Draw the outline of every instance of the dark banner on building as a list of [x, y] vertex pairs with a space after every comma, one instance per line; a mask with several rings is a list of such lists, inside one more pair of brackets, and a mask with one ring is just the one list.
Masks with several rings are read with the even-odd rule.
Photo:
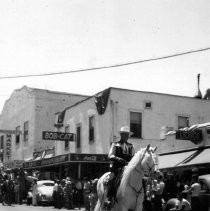
[[110, 88], [107, 89], [100, 93], [96, 95], [95, 96], [95, 102], [97, 110], [100, 115], [104, 114], [106, 109], [110, 93]]

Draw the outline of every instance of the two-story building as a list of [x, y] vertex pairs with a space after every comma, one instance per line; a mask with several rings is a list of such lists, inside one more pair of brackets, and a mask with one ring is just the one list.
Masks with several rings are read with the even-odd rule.
[[[210, 101], [188, 97], [172, 95], [115, 88], [109, 88], [93, 96], [87, 98], [71, 106], [65, 108], [62, 113], [64, 114], [62, 123], [57, 124], [56, 131], [65, 132], [76, 134], [76, 140], [71, 142], [56, 141], [55, 148], [56, 161], [53, 161], [53, 158], [36, 164], [28, 163], [28, 167], [36, 168], [37, 166], [41, 168], [52, 170], [59, 172], [59, 176], [62, 177], [69, 175], [73, 177], [81, 177], [85, 176], [94, 177], [100, 176], [108, 167], [108, 163], [105, 157], [109, 151], [110, 145], [113, 141], [118, 141], [120, 136], [118, 132], [123, 125], [128, 125], [133, 134], [130, 138], [130, 142], [134, 145], [136, 151], [150, 143], [153, 146], [158, 146], [158, 153], [162, 153], [170, 151], [179, 150], [196, 146], [190, 141], [181, 140], [176, 142], [168, 142], [163, 140], [163, 128], [173, 130], [192, 125], [196, 123], [201, 123], [210, 121]], [[61, 114], [57, 113], [56, 119]]]
[[[47, 156], [49, 157], [54, 155], [54, 150], [55, 144], [51, 141], [42, 141], [42, 131], [47, 130], [51, 131], [54, 130], [54, 114], [68, 106], [72, 105], [81, 100], [86, 98], [87, 96], [76, 94], [67, 93], [51, 91], [40, 89], [30, 88], [25, 86], [21, 88], [14, 90], [9, 99], [5, 103], [2, 112], [0, 116], [0, 136], [1, 158], [6, 163], [16, 160], [23, 160], [39, 159], [43, 156]], [[48, 155], [45, 153], [47, 152], [51, 153]]]

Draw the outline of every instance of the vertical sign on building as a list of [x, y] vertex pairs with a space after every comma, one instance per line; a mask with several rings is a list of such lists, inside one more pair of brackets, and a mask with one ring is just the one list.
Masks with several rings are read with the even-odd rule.
[[8, 159], [11, 157], [11, 134], [6, 134], [6, 155]]
[[3, 157], [4, 147], [4, 135], [1, 135], [0, 138], [0, 163], [4, 162], [3, 161]]

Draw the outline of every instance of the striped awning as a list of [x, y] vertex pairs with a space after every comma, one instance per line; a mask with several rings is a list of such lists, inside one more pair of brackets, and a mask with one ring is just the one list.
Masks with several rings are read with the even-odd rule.
[[176, 167], [185, 160], [189, 157], [193, 155], [193, 154], [197, 152], [197, 150], [192, 150], [194, 151], [185, 151], [173, 153], [163, 154], [164, 155], [159, 155], [158, 160], [159, 158], [159, 169], [163, 169], [174, 168]]
[[178, 165], [178, 167], [191, 166], [199, 165], [204, 164], [210, 164], [210, 148], [205, 148], [207, 149], [203, 149], [197, 150], [197, 152], [188, 157], [188, 158]]

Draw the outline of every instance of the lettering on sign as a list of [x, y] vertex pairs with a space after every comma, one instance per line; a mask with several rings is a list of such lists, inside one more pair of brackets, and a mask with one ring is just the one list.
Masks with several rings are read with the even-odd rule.
[[104, 154], [77, 154], [71, 153], [70, 156], [70, 161], [79, 161], [94, 162], [108, 162], [108, 156]]
[[48, 159], [46, 159], [42, 160], [41, 164], [44, 165], [49, 165], [54, 163], [54, 159], [52, 158]]
[[7, 134], [6, 137], [6, 154], [7, 156], [11, 156], [11, 134]]
[[23, 164], [24, 168], [28, 168], [32, 167], [43, 166], [50, 165], [58, 163], [68, 162], [69, 160], [69, 154], [64, 154], [66, 155], [62, 155], [50, 158], [40, 160], [36, 161], [27, 162]]
[[197, 130], [199, 129], [192, 131], [176, 131], [176, 139], [185, 140], [189, 140], [193, 142], [194, 143], [200, 143], [202, 140], [202, 130]]
[[24, 161], [20, 160], [15, 160], [13, 161], [9, 161], [4, 163], [4, 167], [7, 168], [12, 168], [10, 169], [15, 168], [19, 168], [23, 167], [23, 165]]
[[82, 159], [85, 161], [96, 161], [97, 159], [97, 157], [95, 156], [86, 156]]
[[43, 140], [47, 140], [62, 141], [74, 141], [75, 139], [75, 134], [71, 133], [56, 132], [44, 131], [43, 130], [42, 136]]
[[22, 134], [22, 131], [12, 130], [8, 130], [0, 129], [0, 133], [14, 134]]

